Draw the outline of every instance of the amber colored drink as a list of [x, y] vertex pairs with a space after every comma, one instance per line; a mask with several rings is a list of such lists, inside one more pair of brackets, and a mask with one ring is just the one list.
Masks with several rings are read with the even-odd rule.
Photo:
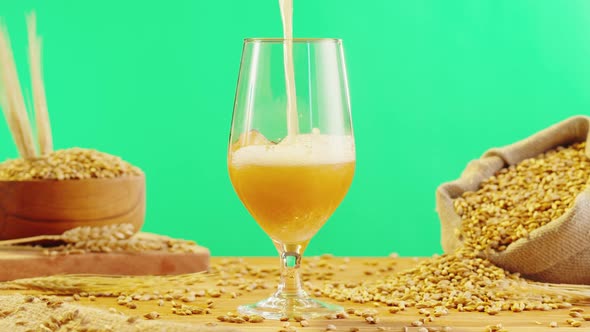
[[325, 154], [320, 156], [317, 162], [312, 158], [302, 161], [292, 158], [288, 160], [273, 158], [265, 161], [263, 152], [258, 158], [248, 158], [240, 162], [232, 162], [230, 154], [229, 172], [232, 183], [240, 199], [258, 223], [271, 238], [285, 244], [301, 243], [310, 240], [333, 213], [345, 196], [351, 184], [355, 168], [354, 158], [325, 158]]
[[270, 237], [283, 243], [298, 243], [310, 240], [333, 213], [345, 196], [352, 181], [355, 167], [355, 161], [343, 163], [310, 165], [279, 165], [275, 166], [265, 165], [230, 165], [229, 172], [234, 188], [243, 203], [258, 223]]

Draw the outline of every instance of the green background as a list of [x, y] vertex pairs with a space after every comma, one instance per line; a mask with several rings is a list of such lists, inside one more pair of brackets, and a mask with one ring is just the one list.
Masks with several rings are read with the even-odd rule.
[[[307, 254], [331, 253], [350, 256], [399, 254], [404, 255], [429, 255], [440, 251], [438, 218], [435, 212], [434, 191], [438, 184], [456, 178], [467, 162], [491, 147], [508, 144], [574, 114], [586, 114], [590, 104], [590, 1], [492, 0], [378, 0], [356, 1], [332, 0], [295, 0], [294, 32], [299, 37], [342, 37], [348, 66], [357, 148], [357, 171], [352, 188], [340, 208], [312, 241]], [[145, 230], [192, 239], [210, 248], [214, 255], [274, 255], [274, 246], [242, 207], [229, 182], [226, 165], [226, 150], [243, 37], [278, 37], [282, 33], [277, 0], [225, 1], [173, 0], [159, 1], [1, 0], [0, 13], [9, 27], [22, 77], [26, 81], [26, 55], [25, 12], [36, 9], [44, 47], [44, 74], [56, 147], [88, 146], [120, 156], [144, 169], [148, 178], [148, 206]], [[0, 125], [0, 159], [17, 156], [5, 124]]]

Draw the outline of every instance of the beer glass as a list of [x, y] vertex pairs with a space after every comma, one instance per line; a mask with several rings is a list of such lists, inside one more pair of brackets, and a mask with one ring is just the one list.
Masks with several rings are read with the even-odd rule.
[[[262, 229], [269, 235], [280, 255], [281, 276], [277, 291], [270, 297], [253, 304], [239, 306], [238, 311], [243, 314], [257, 314], [269, 319], [299, 316], [307, 318], [338, 312], [343, 308], [312, 299], [303, 289], [298, 271], [303, 253], [311, 239], [333, 213], [345, 196], [351, 184], [355, 168], [355, 150], [346, 69], [341, 39], [261, 39], [257, 38], [244, 41], [234, 106], [228, 153], [228, 167], [232, 184], [242, 203]], [[294, 81], [286, 78], [294, 76]]]

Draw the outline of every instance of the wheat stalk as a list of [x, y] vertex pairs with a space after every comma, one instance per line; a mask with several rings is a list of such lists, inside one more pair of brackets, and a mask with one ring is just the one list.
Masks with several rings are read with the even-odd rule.
[[36, 16], [34, 12], [27, 16], [29, 51], [29, 60], [31, 80], [33, 95], [33, 102], [35, 113], [39, 150], [41, 155], [49, 154], [53, 149], [53, 145], [49, 117], [47, 109], [46, 95], [42, 77], [41, 52], [41, 40], [36, 33]]
[[[34, 142], [33, 130], [30, 122], [20, 84], [8, 33], [5, 24], [0, 21], [0, 105], [2, 109], [20, 156], [24, 158], [34, 158], [37, 154]], [[42, 76], [41, 55], [41, 40], [36, 33], [36, 16], [34, 12], [27, 16], [28, 41], [29, 49], [29, 60], [32, 90], [39, 149], [40, 154], [44, 155], [53, 151], [53, 145], [45, 92]]]
[[2, 85], [0, 99], [2, 102], [1, 106], [8, 124], [10, 130], [20, 155], [25, 158], [30, 158], [34, 157], [36, 153], [33, 141], [33, 136], [22, 93], [7, 30], [3, 22], [0, 21], [0, 85]]

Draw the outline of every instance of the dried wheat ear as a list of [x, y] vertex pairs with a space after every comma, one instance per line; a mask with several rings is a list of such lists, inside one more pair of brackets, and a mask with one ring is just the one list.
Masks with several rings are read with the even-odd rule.
[[112, 178], [116, 177], [142, 175], [142, 171], [117, 157], [91, 149], [72, 148], [57, 151], [53, 151], [53, 141], [42, 74], [41, 57], [41, 40], [36, 31], [36, 17], [33, 13], [27, 16], [29, 69], [31, 76], [32, 106], [34, 110], [36, 128], [37, 146], [34, 139], [35, 135], [27, 110], [25, 100], [17, 73], [17, 69], [6, 26], [0, 20], [0, 105], [20, 156], [17, 160], [9, 160], [0, 164], [0, 180], [9, 181], [40, 180], [65, 180], [99, 178]]

